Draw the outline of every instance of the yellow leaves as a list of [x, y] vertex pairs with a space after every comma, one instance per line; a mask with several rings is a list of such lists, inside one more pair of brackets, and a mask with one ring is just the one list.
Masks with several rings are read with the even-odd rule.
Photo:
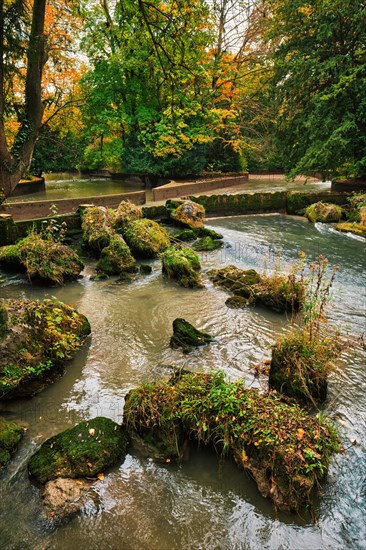
[[97, 478], [99, 481], [103, 481], [105, 478], [104, 473], [99, 473], [97, 474]]
[[297, 431], [297, 438], [299, 441], [303, 439], [305, 431], [301, 428], [300, 427]]
[[166, 463], [170, 463], [171, 461], [170, 457], [169, 459], [168, 457], [165, 461]]
[[244, 449], [243, 449], [241, 453], [241, 459], [243, 463], [248, 461], [248, 457]]

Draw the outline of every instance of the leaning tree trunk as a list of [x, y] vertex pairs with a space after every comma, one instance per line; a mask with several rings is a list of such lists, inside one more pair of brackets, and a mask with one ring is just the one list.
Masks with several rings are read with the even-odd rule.
[[46, 61], [45, 50], [45, 44], [46, 38], [44, 34], [45, 13], [47, 0], [33, 0], [32, 22], [27, 51], [27, 68], [25, 88], [25, 105], [20, 128], [16, 137], [14, 145], [10, 152], [6, 137], [4, 121], [5, 106], [4, 87], [4, 19], [3, 0], [0, 0], [0, 192], [2, 188], [5, 197], [10, 195], [21, 178], [30, 167], [34, 148], [42, 121], [44, 107], [42, 102], [41, 91], [43, 67]]

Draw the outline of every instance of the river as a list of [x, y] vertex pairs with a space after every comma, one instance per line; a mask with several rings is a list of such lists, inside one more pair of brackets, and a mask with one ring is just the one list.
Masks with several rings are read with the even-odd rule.
[[[98, 502], [90, 501], [81, 515], [54, 530], [40, 515], [41, 507], [37, 489], [30, 484], [26, 470], [28, 458], [46, 438], [82, 420], [99, 415], [107, 416], [118, 422], [122, 420], [124, 398], [130, 388], [165, 375], [169, 364], [185, 365], [194, 370], [224, 369], [230, 379], [245, 378], [247, 385], [266, 388], [266, 379], [256, 378], [253, 366], [264, 358], [269, 358], [271, 345], [288, 326], [287, 318], [259, 308], [233, 310], [225, 307], [226, 293], [216, 288], [205, 278], [206, 288], [197, 290], [184, 289], [162, 278], [159, 259], [151, 262], [153, 273], [124, 284], [113, 278], [100, 282], [90, 280], [93, 264], [88, 262], [82, 279], [65, 287], [44, 289], [31, 285], [21, 276], [5, 276], [0, 288], [1, 298], [39, 298], [54, 296], [73, 305], [90, 319], [93, 335], [80, 353], [68, 365], [64, 376], [33, 399], [2, 402], [0, 415], [27, 423], [28, 430], [18, 452], [1, 480], [0, 542], [3, 549], [23, 549], [207, 550], [245, 550], [282, 549], [301, 550], [365, 548], [366, 452], [365, 426], [366, 422], [366, 352], [352, 348], [343, 354], [337, 368], [330, 377], [327, 413], [339, 426], [346, 452], [334, 457], [322, 496], [316, 506], [318, 521], [314, 524], [309, 518], [274, 512], [271, 503], [260, 496], [254, 482], [229, 460], [219, 466], [216, 456], [206, 449], [196, 449], [184, 465], [158, 464], [136, 453], [128, 454], [124, 463], [116, 467], [97, 484]], [[241, 267], [261, 269], [273, 266], [279, 256], [284, 264], [296, 260], [301, 249], [312, 261], [320, 254], [329, 258], [330, 266], [340, 266], [334, 287], [333, 307], [329, 311], [330, 322], [353, 334], [364, 333], [366, 320], [365, 267], [365, 240], [337, 233], [321, 223], [314, 226], [303, 219], [276, 215], [238, 217], [210, 220], [208, 225], [224, 234], [225, 249], [201, 255], [204, 274], [209, 268], [234, 263]], [[168, 346], [175, 317], [184, 317], [200, 329], [213, 335], [216, 342], [186, 355]]]

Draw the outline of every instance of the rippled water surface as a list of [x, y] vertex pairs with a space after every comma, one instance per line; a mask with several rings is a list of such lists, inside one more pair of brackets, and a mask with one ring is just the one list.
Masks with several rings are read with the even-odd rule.
[[[89, 280], [93, 265], [87, 265], [83, 279], [66, 287], [43, 290], [32, 286], [18, 276], [6, 277], [0, 288], [1, 296], [35, 298], [53, 296], [72, 304], [89, 318], [93, 336], [75, 359], [68, 365], [64, 376], [33, 399], [0, 404], [1, 414], [27, 423], [29, 428], [17, 454], [1, 481], [0, 540], [4, 548], [167, 550], [172, 549], [292, 549], [296, 550], [365, 548], [366, 455], [365, 451], [366, 387], [366, 353], [353, 347], [341, 358], [339, 369], [331, 375], [327, 412], [339, 425], [347, 452], [334, 458], [318, 507], [318, 522], [274, 512], [270, 503], [259, 495], [254, 483], [229, 461], [219, 467], [216, 457], [207, 448], [194, 451], [188, 463], [180, 466], [155, 464], [150, 460], [134, 454], [97, 484], [98, 498], [87, 505], [81, 516], [54, 531], [41, 516], [38, 492], [28, 481], [26, 464], [29, 457], [46, 438], [82, 420], [98, 415], [107, 416], [118, 422], [122, 419], [124, 398], [129, 389], [144, 381], [157, 379], [168, 372], [166, 365], [174, 363], [197, 370], [224, 369], [232, 380], [243, 376], [249, 386], [265, 386], [266, 380], [255, 378], [253, 365], [270, 356], [270, 348], [275, 339], [288, 325], [286, 318], [259, 308], [233, 310], [225, 307], [226, 293], [212, 286], [205, 276], [206, 289], [185, 290], [162, 278], [159, 260], [152, 262], [153, 274], [126, 284], [113, 278], [98, 282]], [[334, 290], [334, 306], [329, 313], [332, 322], [355, 334], [365, 332], [365, 241], [336, 233], [324, 225], [313, 226], [302, 219], [279, 216], [248, 216], [211, 220], [208, 224], [224, 234], [226, 247], [221, 251], [202, 255], [203, 271], [231, 263], [260, 270], [273, 267], [279, 256], [284, 264], [295, 260], [302, 249], [311, 260], [321, 254], [328, 257], [331, 265], [340, 267]], [[214, 343], [187, 355], [169, 348], [172, 320], [181, 316], [215, 337]]]

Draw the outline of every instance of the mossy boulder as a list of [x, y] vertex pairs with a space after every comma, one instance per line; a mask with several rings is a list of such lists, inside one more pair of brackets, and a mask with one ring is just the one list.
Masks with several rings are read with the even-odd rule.
[[83, 263], [76, 252], [68, 246], [49, 238], [45, 239], [39, 234], [34, 231], [14, 245], [5, 246], [0, 249], [0, 266], [5, 268], [16, 269], [22, 271], [26, 271], [28, 276], [31, 281], [39, 282], [45, 284], [53, 284], [62, 285], [67, 282], [77, 279], [84, 266]]
[[225, 303], [229, 308], [234, 309], [243, 309], [247, 307], [248, 305], [248, 299], [241, 296], [234, 295], [234, 296], [229, 297], [225, 302]]
[[[261, 275], [254, 270], [243, 270], [233, 265], [230, 265], [223, 268], [209, 271], [208, 275], [215, 285], [224, 288], [236, 296], [246, 299], [248, 305], [253, 304], [259, 304], [269, 308], [276, 312], [281, 313], [294, 311], [298, 311], [304, 302], [305, 298], [305, 288], [302, 282], [296, 280], [293, 274], [283, 274]], [[228, 305], [232, 306], [232, 301]]]
[[215, 239], [209, 236], [207, 236], [200, 239], [196, 242], [193, 244], [193, 248], [197, 251], [213, 251], [218, 249], [222, 247], [223, 246], [223, 242], [221, 240]]
[[212, 374], [183, 373], [167, 381], [146, 384], [130, 393], [126, 401], [124, 412], [124, 422], [129, 432], [146, 434], [169, 433], [172, 442], [175, 435], [182, 440], [182, 430], [191, 441], [214, 446], [218, 455], [230, 454], [240, 467], [248, 471], [254, 478], [262, 495], [272, 500], [276, 508], [285, 511], [299, 511], [310, 506], [312, 489], [317, 487], [326, 474], [332, 455], [340, 449], [339, 439], [332, 425], [321, 418], [313, 418], [299, 406], [285, 403], [274, 391], [264, 395], [253, 389], [245, 388], [242, 381], [226, 382], [222, 371]]
[[147, 258], [157, 257], [160, 253], [167, 249], [170, 244], [169, 236], [163, 227], [162, 227], [155, 221], [147, 219], [140, 219], [129, 224], [124, 232], [124, 236], [127, 243], [136, 257]]
[[99, 254], [103, 249], [109, 245], [110, 239], [114, 231], [113, 231], [112, 226], [113, 220], [109, 211], [104, 207], [92, 206], [84, 209], [82, 216], [82, 222], [83, 240], [93, 251]]
[[179, 241], [188, 242], [194, 241], [197, 239], [197, 235], [195, 231], [191, 229], [184, 229], [172, 235], [172, 236], [175, 240]]
[[90, 332], [90, 326], [85, 316], [77, 312], [73, 308], [58, 301], [46, 300], [42, 301], [10, 300], [2, 303], [2, 308], [6, 313], [6, 322], [0, 342], [0, 398], [5, 399], [22, 396], [32, 396], [62, 373], [65, 361], [71, 359], [84, 342], [85, 338]]
[[101, 251], [101, 255], [95, 269], [99, 272], [102, 272], [108, 275], [118, 275], [127, 272], [136, 272], [136, 262], [132, 255], [128, 246], [121, 235], [113, 234], [110, 239], [108, 246]]
[[178, 318], [173, 321], [173, 335], [170, 341], [170, 347], [174, 348], [182, 347], [185, 352], [189, 352], [193, 347], [198, 347], [212, 342], [213, 338], [208, 334], [200, 331], [187, 321], [181, 318]]
[[131, 223], [142, 218], [142, 211], [141, 207], [137, 206], [129, 201], [122, 201], [117, 208], [113, 222], [113, 226], [116, 230], [121, 232]]
[[128, 439], [125, 429], [108, 418], [98, 417], [83, 422], [50, 438], [43, 443], [41, 447], [31, 458], [28, 464], [29, 473], [38, 483], [43, 484], [57, 478], [78, 478], [93, 477], [118, 463], [122, 462], [126, 455]]
[[178, 207], [170, 211], [170, 216], [175, 222], [193, 229], [204, 228], [205, 211], [204, 207], [192, 201], [188, 200], [184, 200]]
[[336, 338], [326, 338], [311, 334], [305, 326], [302, 330], [296, 330], [280, 339], [273, 348], [269, 374], [269, 385], [280, 393], [297, 400], [302, 406], [319, 407], [324, 403], [327, 393], [327, 378], [331, 368], [331, 362], [340, 351]]
[[0, 416], [0, 471], [4, 468], [9, 461], [16, 450], [18, 444], [22, 438], [24, 433], [24, 429], [17, 424], [6, 420]]
[[352, 233], [359, 236], [364, 237], [366, 237], [366, 226], [362, 225], [359, 223], [343, 223], [335, 225], [336, 230], [346, 233]]
[[324, 223], [334, 223], [339, 222], [342, 218], [342, 209], [339, 205], [318, 202], [307, 207], [305, 213], [306, 217], [313, 223], [319, 222]]
[[219, 240], [223, 239], [223, 235], [213, 230], [206, 227], [205, 227], [194, 230], [197, 236], [197, 237], [202, 238], [206, 237], [210, 237], [215, 240]]
[[152, 273], [152, 266], [147, 264], [141, 264], [139, 268], [141, 274], [144, 275], [148, 275]]
[[162, 263], [162, 272], [169, 278], [178, 280], [181, 286], [188, 288], [198, 287], [202, 287], [204, 286], [201, 278], [198, 272], [201, 268], [199, 258], [195, 251], [185, 247], [183, 248], [170, 248], [161, 255]]

